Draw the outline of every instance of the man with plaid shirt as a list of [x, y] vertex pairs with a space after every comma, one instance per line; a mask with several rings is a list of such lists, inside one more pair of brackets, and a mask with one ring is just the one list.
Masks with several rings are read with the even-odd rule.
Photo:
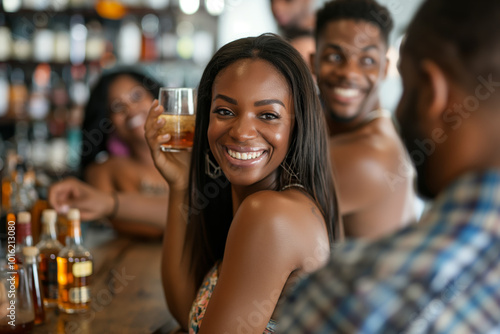
[[424, 216], [419, 224], [408, 227], [391, 236], [373, 242], [355, 241], [336, 247], [327, 266], [302, 281], [290, 294], [281, 309], [279, 333], [500, 333], [500, 72], [500, 1], [482, 0], [426, 0], [410, 25], [402, 47], [400, 68], [403, 81], [404, 93], [397, 112], [403, 139], [418, 172], [417, 187], [422, 195], [434, 200], [432, 207]]

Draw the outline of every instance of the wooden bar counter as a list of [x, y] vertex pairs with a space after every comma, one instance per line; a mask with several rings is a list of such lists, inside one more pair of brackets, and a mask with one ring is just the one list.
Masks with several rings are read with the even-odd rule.
[[166, 306], [160, 278], [161, 241], [153, 241], [135, 240], [130, 237], [117, 236], [111, 228], [93, 223], [82, 223], [84, 245], [91, 251], [94, 259], [94, 270], [92, 284], [92, 302], [90, 311], [84, 314], [74, 315], [66, 315], [54, 309], [46, 309], [46, 321], [43, 325], [34, 326], [33, 334], [64, 334], [114, 334], [168, 333], [177, 326]]

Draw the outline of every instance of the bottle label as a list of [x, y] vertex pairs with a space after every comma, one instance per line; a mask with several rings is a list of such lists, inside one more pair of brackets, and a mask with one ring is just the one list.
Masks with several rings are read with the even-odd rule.
[[70, 288], [69, 291], [69, 300], [70, 302], [75, 304], [86, 303], [90, 301], [90, 287], [88, 286], [84, 286], [82, 287], [78, 287]]
[[74, 263], [72, 267], [72, 272], [74, 277], [86, 277], [91, 275], [92, 273], [92, 261], [84, 261], [86, 262], [82, 262]]
[[45, 293], [45, 297], [51, 299], [57, 299], [58, 297], [58, 291], [57, 262], [53, 260], [49, 260], [47, 263], [47, 279], [42, 282], [46, 287]]

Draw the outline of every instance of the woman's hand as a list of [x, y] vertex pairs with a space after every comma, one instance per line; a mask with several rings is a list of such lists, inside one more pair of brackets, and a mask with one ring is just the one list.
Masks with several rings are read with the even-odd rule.
[[187, 190], [189, 179], [189, 171], [191, 155], [191, 152], [163, 152], [161, 149], [161, 144], [167, 143], [171, 138], [170, 134], [161, 135], [159, 131], [163, 126], [166, 121], [162, 118], [158, 118], [163, 111], [163, 107], [159, 105], [158, 100], [155, 100], [152, 105], [145, 123], [145, 135], [156, 167], [160, 172], [168, 183], [171, 190]]
[[101, 191], [89, 185], [74, 178], [69, 178], [52, 185], [49, 190], [49, 203], [58, 213], [66, 213], [71, 208], [76, 208], [80, 210], [82, 220], [92, 220], [107, 217], [113, 211], [114, 201], [112, 194]]

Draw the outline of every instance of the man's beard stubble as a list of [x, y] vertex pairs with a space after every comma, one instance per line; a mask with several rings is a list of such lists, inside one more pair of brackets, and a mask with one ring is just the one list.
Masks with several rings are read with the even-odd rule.
[[[429, 177], [429, 173], [432, 173], [429, 166], [429, 156], [418, 147], [417, 142], [421, 142], [425, 137], [420, 128], [420, 123], [417, 116], [417, 111], [414, 109], [417, 104], [417, 96], [416, 92], [412, 92], [405, 105], [402, 106], [403, 110], [402, 117], [398, 119], [400, 128], [400, 136], [412, 161], [417, 173], [416, 182], [417, 191], [420, 196], [426, 199], [432, 199], [436, 197], [436, 193], [431, 190], [427, 184]], [[416, 160], [417, 156], [420, 160]]]

